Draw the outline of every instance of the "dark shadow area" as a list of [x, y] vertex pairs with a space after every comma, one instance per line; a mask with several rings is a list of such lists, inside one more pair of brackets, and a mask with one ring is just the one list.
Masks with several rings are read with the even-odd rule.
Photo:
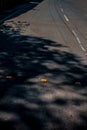
[[68, 103], [64, 100], [62, 99], [58, 99], [54, 101], [55, 104], [62, 105], [66, 105]]
[[[16, 30], [10, 26], [2, 25], [0, 28], [0, 130], [8, 129], [9, 130], [74, 130], [72, 129], [78, 130], [84, 123], [85, 121], [84, 130], [86, 130], [87, 126], [86, 121], [87, 123], [87, 118], [83, 119], [81, 115], [78, 119], [83, 121], [81, 125], [74, 124], [74, 120], [72, 121], [72, 117], [68, 117], [66, 113], [62, 114], [66, 108], [68, 109], [68, 105], [75, 103], [74, 110], [71, 111], [76, 111], [77, 115], [81, 114], [75, 108], [82, 104], [84, 102], [87, 106], [86, 96], [82, 94], [87, 91], [87, 65], [85, 65], [81, 62], [81, 58], [71, 53], [64, 51], [59, 50], [55, 48], [61, 48], [66, 47], [61, 44], [50, 40], [38, 37], [32, 36], [28, 36], [20, 34], [20, 28], [16, 24], [17, 28]], [[40, 78], [47, 77], [48, 81], [48, 87], [41, 87]], [[53, 94], [54, 90], [61, 92], [56, 96], [55, 93], [51, 101], [49, 94]], [[74, 100], [71, 99], [71, 95], [66, 93], [68, 91], [72, 94], [72, 92], [76, 94], [72, 97]], [[68, 86], [69, 90], [64, 90], [66, 86]], [[83, 93], [82, 93], [78, 92], [83, 89]], [[65, 99], [64, 99], [63, 95], [66, 94]], [[47, 100], [45, 95], [48, 95]], [[70, 125], [68, 121], [71, 121]], [[59, 99], [57, 96], [60, 96]], [[81, 97], [81, 103], [80, 99]], [[78, 102], [79, 99], [79, 104]]]
[[10, 0], [6, 0], [8, 1], [4, 0], [4, 1], [0, 0], [0, 11], [3, 11], [7, 9], [11, 9], [21, 4], [25, 4], [23, 3], [30, 1], [28, 0], [14, 0], [16, 1]]
[[35, 8], [39, 3], [40, 5], [40, 2], [44, 1], [42, 0], [24, 0], [26, 1], [16, 2], [15, 1], [15, 5], [13, 2], [10, 6], [10, 3], [8, 7], [7, 5], [7, 9], [6, 7], [3, 11], [0, 12], [0, 20], [4, 19], [4, 18], [8, 17], [7, 20], [12, 19], [10, 18], [14, 18], [20, 15], [25, 13], [30, 10]]

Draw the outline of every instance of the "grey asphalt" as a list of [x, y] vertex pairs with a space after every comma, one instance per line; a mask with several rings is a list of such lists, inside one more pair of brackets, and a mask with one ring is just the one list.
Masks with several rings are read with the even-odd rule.
[[[87, 15], [86, 0], [82, 5], [82, 0], [78, 1], [72, 0], [36, 0], [38, 1], [32, 0], [29, 4], [33, 6], [30, 8], [28, 2], [27, 10], [19, 14], [11, 15], [12, 18], [9, 17], [0, 27], [0, 130], [8, 129], [11, 130], [81, 130], [87, 130]], [[48, 80], [43, 84], [42, 79]]]

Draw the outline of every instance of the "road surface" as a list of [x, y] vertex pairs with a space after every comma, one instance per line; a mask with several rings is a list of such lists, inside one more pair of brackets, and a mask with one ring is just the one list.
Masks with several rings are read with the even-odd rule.
[[[19, 15], [15, 14], [1, 25], [0, 30], [0, 81], [1, 85], [0, 90], [0, 130], [8, 129], [11, 130], [38, 130], [36, 129], [44, 130], [72, 130], [87, 129], [87, 17], [86, 0], [82, 5], [82, 1], [68, 0], [32, 0], [27, 6], [26, 12], [24, 6], [24, 14], [22, 6], [22, 13]], [[33, 7], [28, 9], [29, 5]], [[47, 81], [44, 84], [43, 80]]]

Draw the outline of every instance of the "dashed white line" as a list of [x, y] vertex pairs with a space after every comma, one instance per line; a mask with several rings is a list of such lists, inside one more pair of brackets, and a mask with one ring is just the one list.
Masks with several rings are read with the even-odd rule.
[[69, 21], [68, 17], [64, 14], [64, 17], [67, 22], [69, 22]]
[[83, 51], [87, 51], [86, 50], [83, 46], [79, 38], [74, 30], [72, 30], [72, 32], [78, 42], [80, 46]]
[[[74, 30], [72, 30], [72, 32], [80, 46], [83, 51], [87, 51], [86, 50], [83, 46], [82, 43]], [[67, 22], [69, 22], [69, 18], [64, 14], [64, 17]], [[62, 7], [60, 8], [61, 12], [65, 13], [64, 12], [64, 11]]]
[[60, 8], [61, 12], [64, 12], [63, 8]]

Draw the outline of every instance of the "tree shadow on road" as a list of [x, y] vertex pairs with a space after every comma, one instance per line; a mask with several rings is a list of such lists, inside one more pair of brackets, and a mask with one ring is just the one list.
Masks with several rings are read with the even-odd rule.
[[[87, 94], [86, 96], [87, 88], [87, 65], [83, 64], [80, 57], [74, 54], [70, 53], [66, 51], [61, 51], [60, 47], [61, 48], [66, 48], [68, 47], [47, 39], [39, 38], [41, 37], [30, 36], [24, 35], [20, 33], [20, 30], [16, 24], [17, 28], [16, 30], [9, 25], [4, 24], [0, 28], [0, 130], [8, 129], [11, 130], [34, 130], [38, 129], [43, 130], [47, 129], [52, 130], [71, 130], [80, 128], [84, 128], [86, 130], [87, 126], [86, 124], [87, 120], [86, 116], [87, 114]], [[44, 77], [49, 81], [44, 84], [39, 80]]]
[[5, 17], [7, 21], [8, 20], [9, 20], [18, 16], [27, 12], [28, 11], [32, 10], [33, 9], [43, 1], [44, 0], [30, 0], [32, 1], [28, 0], [25, 0], [25, 2], [21, 2], [23, 1], [17, 3], [16, 1], [14, 5], [13, 2], [10, 6], [10, 3], [8, 7], [6, 4], [7, 8], [3, 7], [6, 8], [4, 10], [0, 12], [0, 20], [4, 19]]

